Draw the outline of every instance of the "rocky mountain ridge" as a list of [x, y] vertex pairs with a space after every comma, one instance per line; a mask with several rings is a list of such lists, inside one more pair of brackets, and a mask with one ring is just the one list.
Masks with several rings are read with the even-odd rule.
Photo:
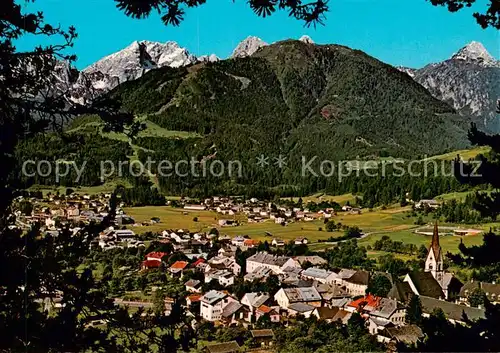
[[448, 59], [442, 62], [430, 64], [420, 69], [414, 69], [403, 67], [398, 67], [399, 70], [405, 72], [417, 82], [423, 86], [435, 97], [448, 103], [463, 115], [470, 115], [479, 126], [492, 132], [500, 132], [500, 120], [495, 112], [496, 102], [500, 97], [500, 61], [495, 59], [485, 48], [481, 43], [473, 41], [454, 54]]

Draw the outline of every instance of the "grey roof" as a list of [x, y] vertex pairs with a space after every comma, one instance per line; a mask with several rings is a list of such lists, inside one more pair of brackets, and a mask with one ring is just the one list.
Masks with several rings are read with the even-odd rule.
[[261, 279], [271, 274], [272, 270], [263, 266], [260, 266], [253, 271], [254, 272], [249, 273], [244, 276], [244, 279], [248, 281], [252, 281], [256, 279]]
[[284, 273], [297, 274], [297, 275], [299, 274], [303, 271], [302, 268], [298, 267], [288, 266], [282, 270]]
[[291, 303], [296, 302], [302, 302], [321, 301], [322, 297], [321, 296], [315, 287], [301, 287], [297, 288], [283, 288], [285, 294]]
[[336, 275], [334, 272], [314, 267], [311, 267], [302, 272], [302, 276], [312, 277], [314, 278], [325, 279], [332, 275]]
[[500, 301], [500, 284], [484, 282], [474, 281], [469, 281], [463, 285], [460, 291], [460, 297], [467, 297], [475, 288], [479, 288], [483, 290], [488, 298], [492, 301]]
[[390, 321], [381, 318], [375, 317], [371, 317], [368, 319], [372, 321], [378, 326], [386, 327], [389, 326], [394, 326], [394, 324]]
[[401, 302], [407, 302], [411, 297], [414, 294], [408, 282], [401, 282], [400, 280], [396, 279], [393, 284], [391, 290], [388, 292], [387, 297], [393, 299], [397, 300]]
[[196, 288], [196, 287], [200, 285], [201, 283], [200, 281], [195, 279], [192, 279], [188, 281], [185, 284], [185, 286], [192, 287]]
[[317, 284], [316, 287], [324, 300], [329, 300], [337, 298], [342, 298], [351, 297], [347, 291], [346, 288], [337, 284]]
[[308, 262], [312, 264], [313, 265], [320, 265], [325, 264], [328, 262], [326, 260], [319, 256], [315, 255], [311, 256], [297, 256], [293, 258], [301, 264]]
[[459, 321], [463, 321], [464, 314], [471, 320], [475, 320], [485, 318], [485, 310], [477, 308], [460, 305], [448, 302], [425, 296], [420, 296], [422, 307], [423, 313], [431, 314], [435, 309], [439, 308], [443, 311], [447, 318], [452, 320]]
[[350, 269], [341, 269], [339, 273], [338, 274], [340, 278], [344, 279], [348, 279], [352, 277], [356, 272], [356, 270]]
[[238, 302], [234, 301], [235, 302], [231, 302], [224, 307], [222, 312], [222, 316], [224, 317], [228, 317], [232, 315], [236, 312], [241, 308], [244, 306]]
[[402, 308], [395, 299], [381, 298], [378, 305], [375, 310], [371, 311], [371, 315], [383, 318], [385, 319], [389, 319], [392, 314], [398, 309]]
[[281, 267], [282, 266], [291, 258], [289, 257], [272, 255], [265, 252], [259, 252], [252, 256], [247, 259], [247, 261], [250, 261], [269, 265], [273, 265]]
[[290, 309], [297, 312], [302, 313], [314, 310], [315, 308], [316, 307], [303, 303], [293, 303], [288, 306], [288, 309]]
[[257, 308], [264, 304], [264, 303], [270, 299], [270, 297], [268, 293], [258, 292], [254, 292], [256, 293], [246, 293], [245, 295], [248, 299], [250, 303], [252, 306]]
[[418, 340], [424, 337], [422, 330], [417, 326], [412, 324], [408, 325], [393, 327], [386, 328], [384, 333], [386, 333], [389, 338], [392, 338], [399, 342], [402, 342], [408, 344], [416, 344]]
[[219, 291], [213, 290], [212, 290], [208, 292], [200, 299], [201, 301], [206, 303], [212, 305], [228, 296], [226, 295], [228, 294]]
[[229, 341], [231, 342], [227, 342], [209, 345], [205, 347], [205, 350], [210, 353], [229, 353], [238, 352], [240, 348], [240, 347], [236, 341]]
[[338, 299], [333, 299], [330, 301], [331, 305], [337, 307], [341, 308], [348, 304], [351, 300], [350, 298], [340, 298]]
[[417, 290], [419, 295], [424, 296], [435, 298], [446, 298], [439, 283], [436, 281], [431, 272], [412, 272], [408, 275], [415, 286]]

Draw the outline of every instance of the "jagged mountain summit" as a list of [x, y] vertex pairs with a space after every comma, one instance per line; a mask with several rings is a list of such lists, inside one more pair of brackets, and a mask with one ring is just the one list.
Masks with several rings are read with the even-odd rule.
[[148, 71], [167, 66], [175, 68], [191, 65], [197, 62], [215, 62], [220, 59], [214, 54], [202, 56], [198, 58], [174, 41], [163, 43], [148, 41], [135, 41], [127, 47], [115, 53], [109, 55], [97, 61], [80, 72], [65, 63], [59, 64], [56, 69], [57, 85], [54, 90], [60, 93], [64, 91], [69, 100], [83, 104], [87, 103], [96, 97], [113, 89], [122, 83], [140, 78]]
[[479, 42], [471, 42], [460, 50], [449, 59], [439, 63], [430, 64], [420, 69], [398, 68], [412, 77], [429, 91], [435, 97], [448, 103], [463, 115], [472, 116], [474, 121], [481, 127], [493, 132], [500, 132], [500, 122], [495, 112], [496, 102], [500, 97], [500, 61], [496, 60]]
[[473, 41], [465, 46], [452, 56], [451, 60], [461, 60], [474, 63], [480, 65], [487, 67], [491, 66], [495, 67], [500, 67], [500, 61], [494, 59], [494, 58], [486, 49], [482, 43]]
[[241, 42], [238, 45], [234, 50], [231, 56], [232, 58], [245, 57], [253, 55], [257, 50], [263, 47], [269, 45], [261, 39], [257, 37], [253, 36], [249, 36]]
[[84, 75], [99, 76], [100, 80], [94, 82], [97, 88], [111, 90], [113, 85], [136, 79], [152, 69], [166, 66], [175, 67], [179, 67], [189, 65], [196, 62], [197, 58], [189, 53], [186, 48], [182, 48], [175, 42], [171, 41], [164, 43], [145, 41], [135, 41], [131, 45], [120, 51], [105, 57], [83, 70]]
[[210, 54], [212, 55], [203, 55], [197, 58], [199, 62], [216, 62], [220, 60], [220, 58], [214, 54]]

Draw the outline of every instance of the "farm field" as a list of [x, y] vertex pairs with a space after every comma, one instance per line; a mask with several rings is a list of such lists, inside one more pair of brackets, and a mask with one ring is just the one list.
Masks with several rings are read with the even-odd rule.
[[[339, 203], [340, 205], [344, 205], [348, 202], [354, 204], [356, 196], [352, 194], [346, 194], [333, 196], [331, 195], [327, 195], [323, 193], [318, 193], [316, 194], [302, 197], [303, 204], [307, 204], [309, 202], [313, 202], [318, 203], [322, 201], [333, 201]], [[289, 198], [281, 198], [283, 199], [290, 200], [290, 199], [296, 202], [299, 200], [299, 197], [293, 197]]]
[[[383, 233], [373, 234], [364, 239], [359, 240], [359, 244], [365, 246], [369, 245], [373, 246], [374, 243], [385, 235], [389, 236], [393, 241], [401, 241], [406, 244], [415, 244], [418, 248], [422, 245], [429, 247], [431, 240], [431, 236], [416, 234], [409, 230]], [[445, 252], [457, 253], [461, 237], [449, 235], [451, 236], [440, 236], [440, 244], [444, 251]], [[463, 243], [467, 246], [478, 245], [482, 243], [482, 235], [477, 235], [473, 236], [466, 236], [462, 237]], [[373, 251], [371, 255], [376, 258], [378, 252]]]
[[430, 157], [423, 160], [450, 160], [450, 161], [455, 159], [457, 155], [461, 155], [460, 156], [462, 160], [468, 160], [474, 158], [480, 154], [485, 154], [491, 151], [490, 147], [486, 146], [483, 146], [470, 149], [460, 150], [454, 151], [447, 153]]
[[[276, 224], [271, 220], [261, 223], [247, 223], [245, 215], [236, 215], [235, 219], [240, 220], [241, 225], [233, 227], [222, 227], [218, 225], [218, 219], [232, 219], [233, 216], [224, 216], [212, 211], [196, 211], [180, 209], [164, 206], [160, 207], [156, 206], [150, 206], [146, 207], [139, 207], [125, 208], [124, 211], [138, 223], [147, 222], [153, 217], [161, 218], [159, 223], [147, 226], [129, 227], [133, 230], [138, 233], [150, 231], [155, 232], [160, 232], [167, 229], [188, 229], [191, 231], [205, 231], [215, 227], [219, 230], [221, 234], [226, 234], [230, 236], [243, 235], [248, 235], [253, 239], [257, 239], [263, 241], [267, 240], [271, 241], [273, 236], [287, 240], [291, 240], [301, 236], [305, 236], [313, 242], [319, 239], [326, 239], [332, 236], [339, 236], [343, 234], [339, 232], [331, 233], [324, 231], [318, 231], [319, 226], [324, 229], [323, 221], [301, 222], [292, 223], [286, 226]], [[194, 217], [197, 217], [197, 222], [193, 221]], [[266, 232], [271, 233], [272, 236], [267, 235]]]
[[[220, 233], [231, 236], [242, 235], [248, 235], [253, 239], [271, 241], [274, 236], [287, 241], [300, 237], [308, 237], [311, 250], [321, 250], [334, 245], [327, 243], [319, 243], [318, 240], [325, 240], [329, 238], [342, 236], [343, 232], [326, 232], [323, 220], [317, 220], [309, 222], [297, 222], [284, 226], [275, 223], [271, 220], [261, 223], [247, 223], [245, 215], [235, 215], [235, 219], [240, 220], [241, 225], [233, 227], [220, 227], [217, 223], [219, 219], [233, 218], [230, 216], [224, 216], [211, 211], [196, 211], [180, 209], [164, 206], [141, 207], [125, 208], [125, 212], [139, 223], [147, 222], [153, 217], [160, 217], [160, 222], [156, 224], [147, 226], [129, 227], [136, 232], [141, 233], [149, 231], [158, 232], [168, 229], [188, 229], [192, 231], [206, 231], [214, 227], [219, 229]], [[409, 207], [394, 207], [383, 210], [378, 208], [371, 212], [367, 211], [359, 215], [343, 213], [333, 217], [334, 221], [351, 226], [357, 226], [366, 233], [370, 233], [366, 238], [358, 240], [360, 245], [373, 245], [376, 240], [380, 239], [385, 235], [390, 236], [392, 240], [415, 244], [418, 248], [421, 245], [429, 246], [432, 236], [419, 235], [412, 232], [419, 227], [413, 224], [414, 219], [406, 217]], [[445, 252], [457, 252], [461, 237], [451, 236], [441, 236], [440, 241]], [[468, 246], [482, 244], [482, 235], [464, 236], [462, 241]], [[368, 256], [376, 258], [384, 254], [384, 252], [370, 251]], [[495, 224], [488, 224], [480, 227], [486, 230]], [[406, 260], [407, 255], [396, 255]], [[197, 221], [192, 220], [197, 216]]]

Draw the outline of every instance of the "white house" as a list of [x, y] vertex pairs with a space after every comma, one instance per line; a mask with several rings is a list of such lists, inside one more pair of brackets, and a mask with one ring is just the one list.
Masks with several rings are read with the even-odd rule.
[[223, 310], [225, 306], [232, 302], [237, 301], [228, 295], [228, 294], [218, 291], [213, 290], [206, 293], [200, 300], [201, 301], [200, 308], [200, 316], [204, 319], [211, 322], [221, 320]]
[[248, 307], [252, 313], [261, 306], [265, 304], [269, 301], [270, 297], [268, 293], [262, 292], [257, 292], [253, 293], [247, 293], [243, 296], [240, 303]]
[[250, 273], [260, 267], [264, 267], [270, 269], [275, 274], [281, 274], [286, 267], [300, 267], [300, 264], [292, 258], [284, 256], [277, 256], [269, 254], [266, 252], [260, 252], [246, 259], [246, 272]]
[[322, 298], [321, 296], [315, 287], [302, 287], [300, 288], [282, 288], [275, 294], [274, 298], [278, 304], [281, 308], [286, 309], [292, 304], [297, 303], [301, 303], [310, 305], [316, 307], [320, 307], [322, 304]]
[[311, 267], [301, 272], [301, 274], [302, 278], [307, 279], [314, 280], [320, 282], [320, 283], [333, 284], [338, 277], [338, 276], [339, 275], [334, 272], [315, 267]]

